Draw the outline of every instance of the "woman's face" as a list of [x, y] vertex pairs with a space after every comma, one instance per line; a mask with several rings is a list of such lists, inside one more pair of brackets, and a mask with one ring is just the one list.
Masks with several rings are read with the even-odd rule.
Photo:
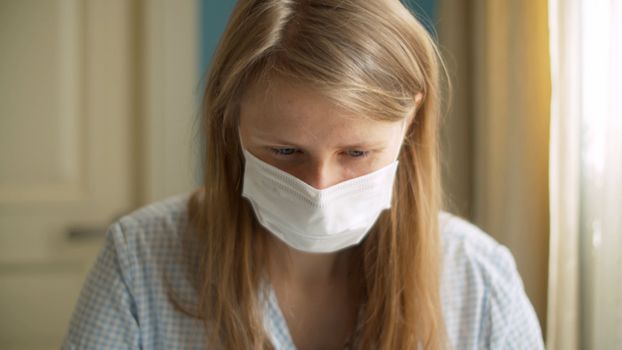
[[379, 121], [351, 114], [339, 108], [322, 96], [305, 87], [274, 78], [268, 84], [256, 83], [247, 92], [241, 102], [239, 127], [242, 143], [247, 150], [261, 160], [290, 174], [318, 189], [323, 189], [347, 180], [364, 175], [384, 167], [397, 159], [409, 120], [393, 122]]

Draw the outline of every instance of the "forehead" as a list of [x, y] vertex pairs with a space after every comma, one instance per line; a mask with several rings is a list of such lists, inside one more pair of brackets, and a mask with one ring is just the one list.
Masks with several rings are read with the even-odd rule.
[[311, 142], [315, 141], [330, 142], [347, 141], [378, 141], [387, 135], [400, 122], [391, 122], [374, 119], [373, 116], [358, 114], [344, 109], [340, 107], [330, 99], [311, 88], [303, 84], [289, 82], [282, 78], [273, 78], [258, 81], [249, 88], [241, 101], [240, 118], [240, 127], [243, 132], [267, 136], [278, 135], [284, 137], [294, 137]]

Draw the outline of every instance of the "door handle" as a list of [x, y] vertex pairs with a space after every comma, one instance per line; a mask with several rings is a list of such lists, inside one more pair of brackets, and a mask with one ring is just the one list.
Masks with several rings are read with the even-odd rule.
[[[104, 238], [107, 231], [107, 227], [98, 226], [80, 225], [70, 226], [66, 233], [67, 238], [71, 241], [81, 241], [86, 240], [99, 239]], [[118, 221], [122, 217], [128, 214], [131, 211], [123, 211], [122, 213], [115, 216], [111, 222], [112, 223]]]
[[95, 227], [82, 226], [84, 227], [70, 227], [67, 231], [67, 238], [71, 241], [77, 241], [90, 240], [98, 238], [103, 238], [106, 233], [106, 229], [102, 227], [98, 227], [94, 226]]

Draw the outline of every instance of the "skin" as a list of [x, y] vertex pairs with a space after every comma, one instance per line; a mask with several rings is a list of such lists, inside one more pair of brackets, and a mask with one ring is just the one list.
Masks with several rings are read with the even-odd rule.
[[[251, 153], [261, 160], [295, 176], [318, 189], [324, 189], [344, 181], [367, 174], [386, 166], [396, 160], [404, 138], [407, 125], [411, 124], [414, 113], [403, 121], [391, 122], [362, 118], [337, 107], [324, 97], [305, 86], [293, 84], [274, 76], [268, 85], [265, 81], [255, 82], [242, 97], [239, 124], [240, 136], [243, 146]], [[357, 308], [348, 297], [347, 274], [347, 263], [351, 249], [322, 254], [308, 253], [293, 249], [272, 235], [268, 235], [271, 257], [270, 276], [280, 307], [283, 312], [293, 339], [298, 349], [340, 349], [356, 324]], [[417, 105], [421, 99], [419, 94], [416, 99]]]

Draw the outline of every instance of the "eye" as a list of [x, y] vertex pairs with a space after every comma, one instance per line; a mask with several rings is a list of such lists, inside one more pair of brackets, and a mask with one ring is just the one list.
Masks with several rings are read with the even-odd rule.
[[295, 148], [271, 148], [271, 152], [276, 155], [279, 156], [289, 156], [299, 151]]
[[350, 150], [348, 151], [347, 152], [348, 156], [355, 158], [361, 158], [366, 156], [370, 153], [368, 151], [354, 150]]

